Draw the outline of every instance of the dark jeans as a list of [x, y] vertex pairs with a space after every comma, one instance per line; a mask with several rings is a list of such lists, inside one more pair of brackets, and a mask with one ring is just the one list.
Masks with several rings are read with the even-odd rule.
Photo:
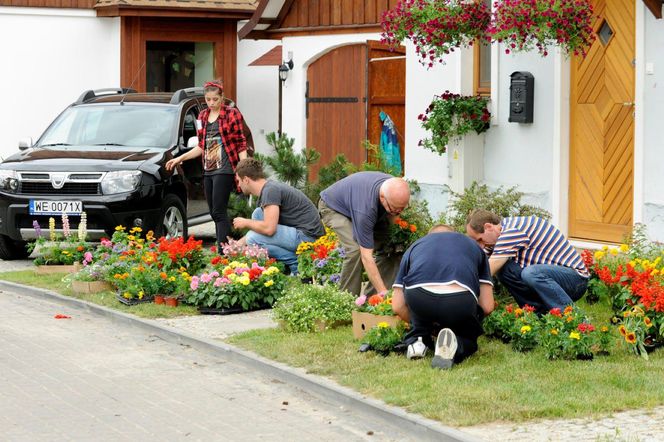
[[513, 259], [509, 259], [502, 268], [498, 276], [499, 280], [508, 290], [520, 306], [527, 304], [534, 307], [539, 313], [545, 313], [554, 308], [564, 308], [581, 298], [587, 289], [588, 279], [578, 274], [575, 270], [568, 267], [553, 265], [532, 265], [522, 269]]
[[[211, 217], [215, 224], [216, 236], [216, 242], [219, 249], [221, 243], [225, 243], [230, 232], [231, 226], [227, 211], [230, 194], [235, 187], [234, 175], [226, 174], [218, 174], [214, 175], [204, 175], [204, 185], [205, 193]], [[218, 252], [221, 253], [221, 248]]]
[[456, 335], [458, 346], [454, 358], [456, 364], [478, 351], [477, 338], [484, 332], [481, 325], [484, 315], [472, 293], [467, 291], [452, 293], [436, 294], [421, 288], [405, 289], [405, 300], [410, 313], [411, 328], [405, 339], [405, 344], [410, 344], [416, 341], [418, 337], [422, 337], [422, 341], [430, 348], [436, 347], [431, 336], [435, 328], [450, 328]]

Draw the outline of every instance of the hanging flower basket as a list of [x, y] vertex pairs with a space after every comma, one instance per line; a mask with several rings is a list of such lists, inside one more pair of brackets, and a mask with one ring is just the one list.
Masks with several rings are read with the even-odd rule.
[[381, 25], [383, 30], [381, 42], [393, 47], [397, 47], [406, 39], [410, 39], [414, 44], [421, 63], [430, 67], [436, 62], [442, 62], [445, 55], [453, 52], [455, 48], [471, 46], [476, 39], [486, 37], [486, 31], [490, 24], [491, 16], [489, 9], [483, 2], [470, 2], [459, 0], [402, 0], [394, 8], [384, 12], [381, 19]]
[[431, 132], [431, 137], [419, 141], [419, 145], [440, 154], [446, 153], [448, 143], [473, 131], [479, 134], [488, 130], [491, 115], [487, 108], [488, 98], [480, 96], [464, 96], [446, 91], [441, 96], [435, 96], [425, 113], [418, 116], [423, 128]]
[[541, 55], [546, 56], [548, 52], [547, 48], [554, 46], [560, 46], [564, 53], [584, 56], [595, 38], [592, 26], [593, 16], [593, 8], [587, 0], [503, 0], [496, 4], [492, 23], [488, 30], [488, 34], [493, 40], [504, 43], [506, 47], [505, 52], [538, 50]]

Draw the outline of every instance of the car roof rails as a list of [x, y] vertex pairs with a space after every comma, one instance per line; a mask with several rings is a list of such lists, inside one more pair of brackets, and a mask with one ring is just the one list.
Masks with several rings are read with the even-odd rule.
[[87, 101], [103, 95], [112, 95], [116, 94], [121, 95], [132, 93], [136, 93], [136, 90], [131, 88], [103, 88], [105, 89], [88, 90], [82, 93], [75, 103], [78, 104], [84, 103]]
[[178, 104], [184, 100], [190, 98], [194, 96], [204, 96], [204, 87], [192, 87], [190, 88], [180, 89], [174, 92], [169, 104]]

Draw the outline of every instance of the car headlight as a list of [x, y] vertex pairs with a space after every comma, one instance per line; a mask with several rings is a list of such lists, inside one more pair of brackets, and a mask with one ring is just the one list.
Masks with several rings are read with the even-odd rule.
[[136, 189], [140, 184], [142, 172], [138, 171], [116, 171], [112, 172], [108, 172], [102, 180], [101, 185], [102, 193], [106, 195], [111, 194], [130, 192]]
[[14, 193], [18, 190], [18, 177], [16, 171], [12, 170], [0, 170], [0, 190], [2, 191]]

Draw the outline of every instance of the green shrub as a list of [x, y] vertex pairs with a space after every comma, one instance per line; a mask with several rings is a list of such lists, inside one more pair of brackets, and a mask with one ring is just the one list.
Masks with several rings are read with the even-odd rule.
[[301, 190], [304, 189], [308, 181], [309, 167], [317, 162], [320, 157], [320, 153], [314, 149], [306, 148], [300, 152], [295, 152], [293, 148], [294, 138], [290, 138], [285, 134], [281, 134], [277, 135], [274, 131], [266, 135], [266, 139], [269, 145], [273, 147], [275, 154], [271, 156], [256, 154], [256, 158], [265, 166], [269, 167], [274, 173], [277, 179]]
[[523, 192], [517, 191], [515, 186], [504, 190], [502, 186], [494, 191], [490, 191], [487, 185], [474, 182], [462, 192], [464, 193], [458, 193], [451, 190], [448, 185], [448, 190], [450, 194], [450, 200], [448, 204], [448, 210], [447, 223], [453, 227], [458, 231], [465, 233], [466, 218], [474, 209], [483, 209], [488, 210], [502, 217], [521, 216], [526, 216], [535, 215], [548, 220], [552, 216], [545, 210], [534, 206], [521, 203]]
[[299, 284], [295, 286], [276, 302], [273, 308], [273, 313], [276, 320], [283, 322], [285, 329], [291, 332], [312, 332], [318, 329], [317, 322], [321, 321], [328, 324], [340, 321], [350, 321], [354, 303], [355, 297], [347, 292], [341, 291], [334, 285]]

